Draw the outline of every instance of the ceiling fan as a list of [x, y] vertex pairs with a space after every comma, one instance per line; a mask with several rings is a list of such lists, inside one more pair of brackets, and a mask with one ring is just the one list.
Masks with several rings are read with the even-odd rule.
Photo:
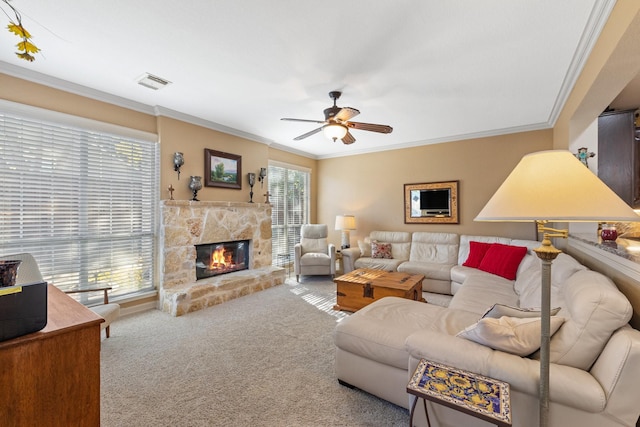
[[333, 106], [324, 110], [325, 121], [303, 119], [287, 118], [283, 118], [280, 120], [291, 121], [306, 122], [322, 124], [322, 126], [293, 139], [296, 141], [301, 140], [317, 133], [323, 130], [326, 136], [334, 141], [341, 139], [344, 144], [353, 144], [356, 140], [349, 131], [350, 128], [381, 133], [391, 133], [393, 129], [391, 126], [356, 122], [350, 122], [349, 120], [359, 114], [359, 110], [349, 107], [340, 108], [335, 104], [341, 95], [341, 91], [331, 91], [328, 96], [333, 100]]

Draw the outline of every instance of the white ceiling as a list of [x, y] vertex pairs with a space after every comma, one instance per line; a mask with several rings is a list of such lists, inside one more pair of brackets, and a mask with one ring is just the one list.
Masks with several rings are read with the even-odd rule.
[[[41, 51], [32, 64], [16, 57], [11, 47], [19, 40], [6, 30], [0, 31], [0, 71], [154, 114], [168, 115], [316, 158], [325, 158], [526, 130], [540, 129], [552, 126], [616, 0], [353, 0], [349, 1], [257, 0], [193, 0], [189, 1], [147, 0], [64, 0], [11, 0], [11, 4], [22, 12], [23, 24]], [[329, 140], [320, 133], [298, 142], [292, 139], [315, 128], [315, 124], [280, 121], [285, 117], [323, 120], [323, 109], [332, 105], [328, 92], [334, 90], [344, 92], [337, 105], [357, 108], [362, 113], [352, 120], [393, 126], [393, 133], [386, 135], [352, 129], [356, 142], [349, 146]], [[139, 85], [135, 80], [146, 71], [173, 83], [157, 92]], [[6, 17], [0, 14], [0, 28], [6, 28]]]

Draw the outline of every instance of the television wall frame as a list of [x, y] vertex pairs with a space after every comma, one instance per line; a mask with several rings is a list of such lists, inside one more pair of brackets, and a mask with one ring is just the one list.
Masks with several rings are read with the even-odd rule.
[[[459, 181], [447, 181], [443, 182], [404, 184], [405, 224], [419, 224], [423, 223], [430, 224], [459, 224], [458, 197], [458, 187]], [[422, 191], [431, 191], [433, 190], [448, 190], [450, 194], [449, 201], [449, 210], [448, 214], [423, 215], [419, 208], [420, 200], [420, 195]], [[416, 202], [419, 206], [416, 210]]]

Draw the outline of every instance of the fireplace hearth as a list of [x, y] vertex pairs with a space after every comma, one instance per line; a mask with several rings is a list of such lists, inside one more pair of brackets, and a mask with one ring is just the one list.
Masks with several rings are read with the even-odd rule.
[[236, 240], [238, 241], [219, 242], [195, 245], [196, 249], [196, 261], [195, 265], [196, 271], [196, 280], [202, 279], [247, 269], [249, 268], [249, 254], [250, 240]]

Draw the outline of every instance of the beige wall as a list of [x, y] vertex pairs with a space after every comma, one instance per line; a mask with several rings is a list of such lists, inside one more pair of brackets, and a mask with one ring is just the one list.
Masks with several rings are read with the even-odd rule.
[[[158, 117], [158, 124], [160, 140], [161, 199], [169, 199], [168, 187], [172, 185], [174, 189], [174, 200], [188, 200], [192, 198], [192, 193], [188, 186], [190, 175], [202, 176], [203, 188], [198, 193], [198, 199], [202, 201], [223, 201], [248, 202], [250, 198], [247, 173], [252, 172], [257, 173], [261, 167], [267, 167], [268, 159], [268, 146], [260, 143], [166, 117]], [[233, 189], [204, 186], [205, 160], [204, 152], [205, 148], [241, 156], [242, 189]], [[173, 156], [176, 151], [183, 152], [185, 161], [182, 167], [179, 180], [173, 166]], [[254, 202], [264, 202], [264, 197], [260, 193], [259, 183], [254, 189]]]
[[90, 119], [117, 125], [146, 132], [157, 133], [155, 116], [123, 108], [107, 103], [91, 99], [13, 77], [0, 73], [0, 98], [10, 101]]
[[[352, 214], [356, 216], [358, 230], [351, 232], [351, 246], [374, 230], [435, 231], [485, 235], [500, 235], [518, 238], [535, 239], [534, 226], [530, 224], [473, 222], [474, 218], [523, 156], [531, 152], [552, 149], [552, 130], [546, 130], [438, 144], [355, 156], [321, 160], [318, 169], [319, 175], [318, 222], [329, 224], [331, 241], [340, 244], [340, 232], [333, 230], [336, 214]], [[404, 224], [404, 184], [449, 181], [459, 181], [459, 224]]]

